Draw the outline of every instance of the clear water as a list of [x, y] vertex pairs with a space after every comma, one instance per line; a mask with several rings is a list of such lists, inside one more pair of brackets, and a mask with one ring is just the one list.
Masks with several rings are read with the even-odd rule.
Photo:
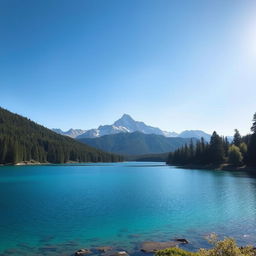
[[77, 165], [73, 166], [30, 166], [0, 167], [0, 255], [70, 255], [79, 248], [107, 245], [115, 246], [133, 253], [139, 248], [139, 244], [146, 240], [166, 241], [176, 237], [184, 237], [193, 242], [186, 248], [192, 250], [207, 245], [204, 236], [215, 231], [220, 237], [227, 236], [234, 236], [240, 244], [256, 243], [256, 178], [248, 174], [205, 170], [186, 170], [167, 166], [163, 163], [129, 163]]

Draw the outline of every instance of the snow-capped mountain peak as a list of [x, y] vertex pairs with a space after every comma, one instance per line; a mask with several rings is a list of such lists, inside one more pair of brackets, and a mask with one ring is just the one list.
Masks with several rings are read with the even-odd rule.
[[156, 127], [149, 126], [143, 122], [134, 120], [131, 116], [127, 114], [123, 114], [122, 117], [117, 120], [111, 125], [101, 125], [97, 128], [88, 130], [87, 131], [79, 129], [71, 129], [65, 132], [60, 129], [52, 129], [57, 133], [79, 139], [84, 138], [93, 138], [100, 137], [106, 135], [121, 133], [127, 133], [140, 132], [146, 134], [151, 134], [162, 135], [166, 137], [171, 137], [196, 138], [200, 139], [202, 136], [208, 142], [210, 138], [210, 135], [202, 131], [198, 130], [193, 130], [181, 132], [180, 134], [173, 132], [164, 131]]
[[92, 129], [77, 137], [80, 139], [81, 138], [91, 138], [98, 137], [106, 135], [114, 134], [122, 132], [126, 132], [130, 133], [138, 131], [147, 134], [154, 134], [161, 135], [169, 137], [170, 133], [163, 131], [159, 128], [146, 125], [144, 122], [136, 121], [129, 115], [128, 114], [124, 114], [121, 118], [116, 121], [111, 125], [102, 125], [100, 126], [96, 129]]

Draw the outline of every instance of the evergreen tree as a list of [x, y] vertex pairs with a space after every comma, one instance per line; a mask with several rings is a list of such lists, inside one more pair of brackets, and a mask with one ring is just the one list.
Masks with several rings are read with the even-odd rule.
[[253, 123], [251, 129], [251, 131], [254, 133], [252, 134], [256, 134], [256, 112], [253, 117]]
[[255, 112], [253, 119], [253, 123], [251, 129], [251, 131], [254, 133], [249, 137], [248, 150], [246, 157], [246, 163], [251, 166], [256, 166], [256, 114]]
[[214, 131], [211, 137], [209, 149], [209, 157], [210, 163], [215, 164], [219, 164], [223, 162], [224, 162], [224, 149], [223, 142], [220, 136]]
[[227, 137], [226, 136], [223, 140], [224, 150], [225, 157], [229, 156], [228, 155], [229, 146], [229, 142]]
[[233, 144], [238, 147], [239, 147], [242, 141], [242, 138], [238, 130], [236, 128], [235, 131], [233, 139]]

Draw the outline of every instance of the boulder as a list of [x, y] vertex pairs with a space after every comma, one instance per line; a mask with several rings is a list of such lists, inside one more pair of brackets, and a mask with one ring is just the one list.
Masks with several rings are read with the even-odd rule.
[[81, 256], [86, 255], [91, 253], [91, 251], [85, 248], [83, 249], [79, 249], [81, 250], [76, 251], [74, 255], [77, 256]]
[[183, 238], [179, 238], [175, 239], [175, 241], [186, 244], [190, 243], [189, 242], [187, 239]]
[[114, 252], [113, 256], [129, 256], [129, 254], [125, 251], [119, 251], [115, 253]]

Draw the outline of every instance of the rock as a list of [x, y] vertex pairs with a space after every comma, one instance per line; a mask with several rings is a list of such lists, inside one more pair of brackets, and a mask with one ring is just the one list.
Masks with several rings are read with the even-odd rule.
[[177, 247], [179, 243], [178, 241], [174, 241], [160, 242], [147, 241], [147, 242], [142, 243], [141, 250], [143, 252], [148, 252], [153, 253], [159, 250], [160, 250], [173, 247]]
[[95, 248], [97, 251], [105, 253], [105, 252], [113, 250], [112, 249], [112, 247], [108, 246], [100, 246], [102, 247], [97, 247]]
[[91, 253], [91, 251], [85, 248], [86, 249], [81, 249], [76, 252], [75, 255], [76, 256], [81, 256], [86, 255]]
[[129, 254], [125, 251], [121, 251], [114, 253], [113, 256], [129, 256]]
[[186, 239], [182, 238], [178, 238], [174, 240], [181, 243], [189, 244], [188, 243], [190, 242]]

